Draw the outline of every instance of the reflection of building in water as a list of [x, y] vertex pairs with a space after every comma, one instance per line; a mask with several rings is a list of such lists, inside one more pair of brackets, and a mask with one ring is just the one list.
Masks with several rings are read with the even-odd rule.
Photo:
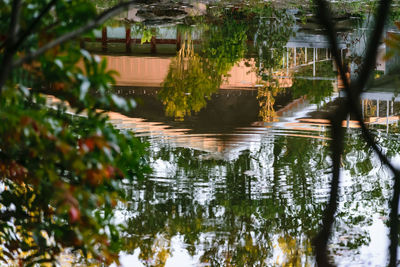
[[175, 129], [166, 124], [157, 122], [150, 122], [140, 118], [132, 118], [119, 113], [111, 112], [108, 114], [112, 123], [119, 129], [125, 129], [134, 131], [137, 136], [144, 136], [154, 138], [158, 138], [164, 142], [180, 147], [195, 149], [208, 152], [221, 153], [226, 152], [225, 150], [229, 148], [220, 140], [216, 134], [189, 134], [190, 129]]
[[[107, 60], [109, 69], [116, 70], [119, 74], [116, 78], [116, 86], [137, 86], [154, 87], [161, 86], [168, 72], [171, 62], [173, 58], [171, 57], [125, 56], [104, 56]], [[257, 77], [255, 73], [251, 72], [252, 68], [251, 66], [246, 66], [245, 60], [233, 66], [225, 83], [220, 87], [228, 89], [239, 88], [253, 88], [256, 84]], [[282, 84], [286, 82], [283, 78], [282, 80]]]
[[[396, 76], [389, 75], [376, 80], [369, 86], [361, 96], [361, 103], [362, 115], [364, 119], [366, 124], [377, 125], [386, 125], [387, 130], [390, 124], [398, 123], [400, 119], [399, 113], [400, 103], [400, 98], [398, 94], [400, 88]], [[340, 96], [345, 96], [345, 92], [340, 92]]]
[[[222, 133], [192, 133], [193, 129], [189, 129], [172, 127], [166, 123], [158, 122], [152, 122], [144, 119], [131, 116], [127, 116], [116, 112], [106, 112], [111, 122], [117, 129], [134, 131], [136, 136], [141, 136], [156, 139], [160, 142], [166, 143], [173, 146], [189, 148], [211, 153], [215, 156], [213, 157], [229, 159], [236, 155], [230, 154], [234, 151], [239, 151], [248, 149], [252, 142], [259, 143], [261, 138], [260, 134], [240, 134], [232, 135], [227, 137]], [[49, 106], [58, 105], [60, 100], [52, 96], [47, 96], [47, 102]], [[68, 112], [73, 114], [74, 110], [68, 108]]]
[[[96, 51], [110, 51], [120, 53], [120, 56], [106, 56], [110, 68], [118, 71], [120, 75], [117, 79], [118, 86], [161, 87], [170, 67], [172, 59], [181, 47], [182, 37], [175, 26], [168, 27], [158, 27], [150, 42], [140, 45], [141, 34], [137, 34], [134, 28], [112, 28], [108, 27], [96, 33], [96, 42], [85, 42], [89, 49]], [[278, 82], [280, 88], [291, 88], [296, 80], [321, 81], [332, 82], [335, 91], [343, 86], [335, 72], [335, 67], [332, 61], [328, 42], [323, 35], [307, 32], [297, 31], [296, 36], [291, 36], [282, 55], [270, 55], [281, 58], [281, 66], [277, 69], [273, 70], [270, 76]], [[320, 107], [310, 104], [310, 98], [297, 96], [281, 106], [274, 106], [274, 114], [280, 117], [278, 123], [287, 123], [283, 127], [296, 128], [305, 124], [324, 127], [328, 124], [325, 118], [315, 118], [307, 113], [314, 112]], [[249, 59], [243, 59], [232, 67], [225, 81], [219, 88], [223, 89], [261, 89], [260, 78], [254, 58], [254, 51], [248, 54]], [[371, 124], [382, 123], [382, 114], [386, 114], [386, 110], [393, 110], [394, 104], [390, 104], [388, 109], [384, 108], [383, 100], [369, 99], [370, 101], [364, 101], [364, 114], [367, 119], [366, 122]], [[356, 50], [361, 52], [363, 44], [360, 44], [352, 50], [347, 49], [347, 43], [359, 35], [357, 34], [350, 38], [339, 37], [340, 54], [343, 59]], [[195, 30], [191, 33], [195, 48], [201, 41], [201, 32]], [[387, 123], [399, 119], [389, 112]], [[378, 65], [380, 70], [386, 70], [381, 56]], [[350, 120], [344, 124], [357, 127], [356, 123]], [[354, 72], [354, 66], [350, 64], [349, 73]], [[253, 46], [252, 41], [248, 41], [248, 47]], [[266, 109], [268, 114], [273, 109]], [[136, 56], [126, 56], [127, 53]], [[334, 101], [334, 97], [327, 101]], [[369, 114], [375, 109], [374, 114]], [[267, 125], [260, 122], [259, 125]], [[381, 52], [385, 50], [383, 46]], [[374, 108], [373, 103], [377, 103]]]
[[[318, 71], [318, 65], [323, 62], [332, 60], [329, 43], [325, 36], [320, 34], [311, 34], [303, 32], [297, 32], [295, 36], [290, 37], [290, 38], [286, 45], [286, 51], [282, 56], [282, 68], [277, 77], [285, 77], [302, 68], [308, 66], [312, 67], [312, 74], [304, 77], [300, 76], [296, 76], [296, 78], [301, 79], [330, 80], [335, 81], [336, 79], [333, 75], [333, 64], [330, 75], [325, 75], [328, 73], [321, 75]], [[343, 60], [347, 50], [346, 41], [339, 38], [338, 41], [338, 46], [340, 50], [340, 54]]]
[[[138, 56], [104, 56], [107, 60], [109, 69], [116, 70], [119, 74], [116, 78], [116, 86], [137, 86], [154, 87], [161, 86], [168, 72], [173, 57], [160, 57]], [[236, 64], [235, 64], [229, 72], [227, 78], [220, 88], [223, 89], [240, 89], [244, 88], [255, 89], [257, 82], [257, 76], [254, 70], [254, 60], [243, 60]], [[289, 87], [291, 84], [291, 79], [285, 78], [281, 78], [279, 81], [281, 87]]]
[[116, 86], [140, 86], [153, 87], [160, 86], [164, 80], [168, 72], [169, 66], [171, 62], [171, 58], [161, 57], [145, 57], [123, 56], [104, 56], [107, 60], [109, 69], [116, 70], [119, 74], [116, 78]]
[[[95, 36], [94, 43], [92, 39], [87, 39], [81, 43], [86, 46], [91, 50], [95, 52], [107, 52], [137, 55], [160, 56], [175, 56], [176, 52], [180, 49], [182, 41], [182, 35], [177, 29], [177, 25], [173, 26], [155, 27], [155, 34], [150, 41], [141, 45], [141, 33], [138, 33], [138, 27], [106, 27], [99, 31], [95, 31]], [[273, 55], [276, 57], [282, 57], [282, 71], [278, 70], [277, 76], [289, 76], [290, 72], [307, 65], [313, 66], [313, 77], [317, 76], [318, 62], [322, 62], [331, 59], [328, 43], [323, 35], [313, 34], [298, 32], [295, 36], [290, 38], [286, 46], [286, 52], [282, 55]], [[193, 30], [191, 34], [193, 42], [198, 45], [201, 41], [201, 30]], [[345, 54], [346, 45], [344, 41], [340, 41], [339, 44], [341, 51], [341, 55]], [[253, 41], [248, 40], [248, 47], [253, 46]]]
[[[140, 33], [138, 26], [124, 27], [106, 27], [101, 30], [95, 31], [95, 39], [86, 39], [81, 43], [94, 52], [107, 52], [132, 55], [163, 56], [174, 56], [181, 46], [183, 39], [181, 34], [176, 25], [168, 26], [154, 26], [154, 34], [149, 42], [141, 44], [142, 33]], [[297, 78], [316, 79], [329, 79], [336, 82], [336, 76], [318, 75], [318, 63], [331, 60], [331, 54], [329, 50], [329, 43], [324, 35], [320, 34], [301, 31], [297, 27], [295, 36], [291, 36], [285, 46], [287, 51], [280, 55], [275, 55], [272, 53], [274, 57], [281, 57], [282, 67], [280, 70], [276, 70], [275, 76], [283, 78], [287, 77], [291, 78], [293, 72], [303, 67], [308, 66], [312, 67], [312, 75], [305, 77], [298, 76]], [[345, 36], [338, 36], [338, 44], [342, 59], [351, 56], [353, 58], [362, 56], [364, 52], [366, 40], [366, 26], [360, 25], [360, 29], [356, 29], [350, 32]], [[193, 41], [196, 49], [201, 41], [202, 30], [194, 27], [191, 33]], [[382, 60], [386, 46], [382, 45], [380, 49], [377, 67], [378, 70], [386, 71], [386, 63]], [[350, 65], [350, 72], [353, 74], [357, 72], [358, 65], [353, 62]], [[253, 47], [253, 41], [247, 40], [248, 47]], [[253, 57], [254, 50], [248, 56]], [[346, 47], [351, 43], [350, 50]], [[249, 79], [254, 84], [254, 80]], [[368, 20], [362, 23], [368, 23]], [[242, 79], [241, 81], [248, 82]]]
[[[116, 70], [119, 74], [116, 78], [116, 85], [127, 86], [147, 86], [152, 87], [157, 86], [161, 86], [168, 72], [172, 57], [130, 56], [102, 56], [107, 59], [109, 69]], [[255, 70], [255, 63], [253, 59], [243, 59], [231, 68], [225, 81], [221, 86], [221, 89], [239, 89], [243, 88], [256, 89], [258, 84], [257, 82], [259, 79]], [[292, 86], [293, 80], [293, 75], [286, 76], [283, 71], [275, 71], [273, 78], [277, 79], [281, 88], [287, 88]], [[298, 79], [323, 80], [336, 80], [336, 78], [322, 77], [295, 77]], [[294, 66], [297, 67], [301, 67], [305, 64]]]
[[[238, 128], [233, 132], [229, 134], [223, 133], [209, 133], [207, 134], [191, 133], [191, 129], [179, 129], [173, 128], [167, 124], [156, 122], [150, 122], [140, 118], [134, 118], [123, 115], [119, 113], [109, 112], [108, 114], [112, 123], [119, 129], [131, 130], [135, 132], [137, 136], [142, 136], [149, 137], [173, 146], [189, 148], [211, 153], [213, 158], [218, 159], [233, 159], [238, 155], [237, 152], [249, 149], [256, 144], [260, 144], [262, 139], [269, 135], [274, 134], [272, 128], [248, 127]], [[291, 136], [322, 139], [329, 139], [322, 135], [314, 135], [302, 132], [287, 132], [286, 135]]]
[[[107, 56], [110, 68], [116, 69], [121, 73], [117, 79], [117, 83], [125, 86], [135, 84], [144, 87], [148, 87], [152, 86], [157, 87], [163, 82], [164, 75], [167, 73], [171, 58], [153, 57], [138, 57], [116, 56]], [[317, 110], [318, 106], [310, 104], [307, 98], [302, 97], [285, 103], [281, 103], [281, 107], [276, 108], [275, 113], [280, 119], [279, 126], [287, 128], [295, 128], [319, 130], [323, 127], [327, 126], [328, 122], [326, 119], [316, 118], [311, 117], [307, 114]], [[228, 81], [222, 88], [231, 89], [252, 89], [257, 77], [254, 73], [249, 73], [248, 70], [253, 68], [244, 62], [233, 67], [231, 71], [232, 74]], [[383, 102], [380, 103], [379, 116], [368, 114], [372, 109], [365, 104], [365, 115], [367, 118], [367, 123], [375, 124], [379, 121], [382, 123], [382, 115], [386, 113]], [[279, 80], [279, 87], [287, 87], [291, 86], [291, 80], [283, 78]], [[349, 127], [358, 127], [357, 123], [353, 121], [349, 121]], [[390, 123], [398, 117], [390, 117], [388, 122]], [[267, 125], [262, 123], [256, 123], [253, 125]], [[125, 91], [122, 87], [119, 91]], [[374, 121], [374, 117], [380, 118]], [[392, 108], [395, 104], [390, 104]], [[150, 89], [148, 93], [153, 92]], [[372, 100], [377, 101], [374, 97]], [[369, 104], [376, 102], [371, 101]], [[394, 114], [391, 111], [390, 115]], [[253, 122], [249, 121], [250, 125]], [[300, 120], [297, 118], [303, 118]]]

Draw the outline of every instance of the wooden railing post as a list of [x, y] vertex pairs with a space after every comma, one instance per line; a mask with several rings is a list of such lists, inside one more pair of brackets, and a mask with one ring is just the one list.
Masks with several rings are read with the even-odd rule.
[[157, 52], [156, 45], [156, 37], [154, 36], [153, 35], [150, 42], [151, 46], [151, 53], [154, 54]]
[[125, 28], [126, 32], [126, 36], [125, 40], [126, 48], [126, 52], [129, 53], [131, 52], [131, 28], [129, 27], [127, 27]]
[[102, 51], [105, 52], [107, 51], [107, 29], [108, 28], [104, 27], [102, 29]]

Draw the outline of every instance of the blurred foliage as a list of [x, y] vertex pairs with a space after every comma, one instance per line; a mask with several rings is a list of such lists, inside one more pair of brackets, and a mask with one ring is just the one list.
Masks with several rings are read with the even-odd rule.
[[93, 0], [92, 2], [94, 3], [97, 8], [110, 8], [119, 3], [123, 1], [119, 0]]
[[400, 20], [400, 1], [397, 0], [396, 2], [395, 0], [390, 11], [389, 18], [388, 18], [391, 23], [395, 23]]
[[[49, 263], [53, 264], [60, 253], [69, 249], [86, 260], [108, 264], [118, 263], [118, 254], [122, 247], [120, 235], [121, 225], [115, 223], [113, 210], [117, 203], [126, 200], [123, 188], [123, 181], [127, 183], [143, 178], [149, 170], [145, 156], [146, 146], [131, 133], [117, 130], [109, 123], [106, 113], [100, 111], [111, 109], [125, 111], [135, 106], [135, 101], [121, 98], [109, 92], [116, 73], [107, 70], [107, 63], [100, 58], [80, 49], [76, 42], [70, 42], [51, 49], [41, 56], [17, 69], [13, 69], [11, 75], [1, 90], [0, 101], [0, 238], [1, 245], [0, 258], [4, 263], [19, 262], [20, 266]], [[51, 11], [43, 16], [37, 26], [17, 51], [16, 58], [22, 57], [29, 51], [34, 50], [56, 38], [81, 27], [98, 14], [93, 2], [84, 0], [70, 1], [58, 0]], [[48, 1], [23, 1], [20, 20], [22, 31], [26, 30]], [[0, 27], [3, 33], [7, 31], [11, 10], [9, 2], [0, 1]], [[44, 93], [54, 96], [53, 104]], [[4, 47], [2, 47], [0, 58], [4, 57]]]
[[147, 43], [151, 42], [151, 39], [156, 36], [157, 32], [157, 30], [156, 28], [152, 28], [142, 24], [143, 23], [135, 23], [135, 25], [133, 33], [136, 35], [138, 34], [142, 36], [141, 39], [141, 44]]

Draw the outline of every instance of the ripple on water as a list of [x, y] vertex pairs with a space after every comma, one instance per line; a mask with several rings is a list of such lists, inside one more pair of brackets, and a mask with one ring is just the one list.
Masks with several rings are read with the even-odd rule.
[[[150, 233], [173, 233], [171, 239], [180, 236], [179, 246], [185, 250], [191, 251], [192, 258], [202, 262], [206, 256], [221, 257], [228, 254], [229, 248], [240, 251], [251, 244], [254, 250], [264, 254], [271, 250], [272, 256], [264, 261], [271, 263], [283, 257], [288, 246], [295, 246], [289, 249], [300, 251], [302, 262], [313, 262], [312, 249], [309, 245], [312, 237], [317, 230], [330, 192], [331, 164], [327, 131], [312, 131], [283, 128], [272, 128], [255, 126], [238, 128], [228, 133], [196, 133], [187, 129], [175, 129], [158, 124], [153, 124], [151, 129], [136, 124], [140, 136], [150, 143], [149, 151], [151, 165], [154, 171], [142, 184], [133, 187], [133, 193], [142, 196], [131, 200], [139, 210], [133, 216], [150, 221], [142, 223], [149, 228]], [[336, 220], [338, 226], [335, 230], [332, 247], [332, 252], [339, 265], [345, 266], [347, 262], [366, 262], [353, 260], [358, 251], [371, 254], [369, 238], [370, 221], [366, 217], [385, 210], [386, 197], [391, 193], [386, 189], [390, 180], [380, 169], [380, 165], [375, 161], [368, 161], [370, 157], [368, 152], [360, 151], [358, 141], [354, 138], [349, 144], [342, 166], [341, 203]], [[378, 182], [376, 177], [378, 173], [385, 177]], [[179, 229], [176, 233], [171, 229]]]

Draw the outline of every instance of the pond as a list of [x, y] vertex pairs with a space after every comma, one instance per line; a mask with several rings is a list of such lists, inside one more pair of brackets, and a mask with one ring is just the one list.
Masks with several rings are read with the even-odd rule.
[[[330, 191], [331, 167], [329, 115], [341, 100], [343, 84], [339, 79], [328, 42], [312, 13], [312, 7], [298, 4], [216, 3], [165, 3], [161, 5], [143, 4], [131, 9], [84, 41], [81, 46], [106, 58], [110, 68], [119, 72], [114, 90], [118, 95], [136, 100], [138, 107], [129, 114], [109, 113], [112, 123], [122, 130], [133, 131], [149, 144], [149, 160], [154, 172], [144, 179], [125, 187], [131, 201], [118, 205], [115, 219], [127, 225], [125, 235], [126, 247], [121, 260], [125, 266], [315, 266], [312, 240], [318, 231]], [[346, 129], [346, 143], [341, 165], [340, 201], [329, 249], [330, 255], [337, 266], [385, 266], [387, 260], [389, 201], [393, 182], [391, 175], [361, 137], [358, 123], [350, 116], [343, 124]], [[400, 100], [396, 93], [398, 85], [390, 79], [398, 59], [383, 60], [388, 48], [382, 42], [372, 85], [362, 97], [362, 110], [365, 122], [374, 133], [381, 147], [396, 163], [400, 163], [398, 152], [400, 148], [399, 130]], [[355, 77], [364, 51], [374, 5], [352, 4], [340, 3], [334, 7], [340, 52], [347, 65], [349, 77]], [[388, 26], [385, 32], [396, 31], [395, 27]]]

